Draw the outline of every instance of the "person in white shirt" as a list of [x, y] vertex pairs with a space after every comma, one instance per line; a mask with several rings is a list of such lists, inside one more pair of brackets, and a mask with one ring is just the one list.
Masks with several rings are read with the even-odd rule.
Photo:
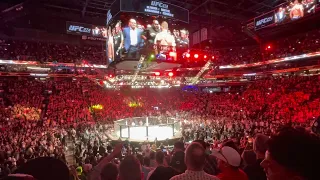
[[161, 29], [162, 31], [156, 35], [154, 42], [154, 44], [156, 48], [156, 54], [159, 54], [159, 48], [162, 51], [167, 51], [167, 49], [175, 49], [176, 45], [174, 36], [172, 35], [171, 34], [168, 27], [168, 23], [165, 21], [161, 23]]

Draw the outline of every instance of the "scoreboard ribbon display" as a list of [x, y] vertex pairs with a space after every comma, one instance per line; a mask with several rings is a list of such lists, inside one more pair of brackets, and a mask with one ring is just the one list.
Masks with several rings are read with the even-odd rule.
[[92, 31], [92, 25], [82, 23], [72, 22], [67, 21], [66, 24], [66, 30], [68, 34], [83, 35], [91, 35]]
[[265, 14], [254, 19], [255, 28], [256, 30], [272, 25], [276, 22], [275, 21], [274, 11], [272, 11], [270, 12]]
[[[97, 26], [89, 24], [74, 22], [67, 21], [66, 24], [66, 33], [69, 34], [85, 36], [91, 37], [102, 38], [106, 38], [107, 36], [107, 28], [102, 26]], [[89, 37], [88, 39], [90, 39]]]
[[172, 4], [159, 1], [147, 0], [119, 0], [121, 1], [120, 6], [120, 11], [125, 12], [134, 12], [161, 16], [171, 18], [188, 23], [189, 23], [189, 11], [186, 9]]

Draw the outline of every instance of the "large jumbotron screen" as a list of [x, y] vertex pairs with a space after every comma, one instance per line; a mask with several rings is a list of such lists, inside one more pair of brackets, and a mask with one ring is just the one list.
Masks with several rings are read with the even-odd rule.
[[269, 12], [255, 18], [254, 21], [255, 25], [255, 29], [258, 30], [265, 27], [284, 24], [294, 22], [307, 16], [311, 15], [315, 13], [317, 8], [317, 1], [320, 1], [318, 0], [288, 0], [287, 2], [282, 4], [278, 6], [273, 10]]
[[315, 12], [317, 2], [315, 1], [317, 0], [305, 0], [301, 1], [297, 0], [291, 0], [288, 4], [284, 4], [280, 6], [276, 9], [275, 16], [275, 22], [278, 23], [283, 23], [290, 22], [296, 20], [297, 20]]
[[108, 25], [107, 55], [110, 63], [111, 61], [122, 59], [138, 60], [142, 54], [149, 56], [153, 56], [158, 59], [169, 60], [175, 60], [180, 52], [186, 51], [189, 47], [189, 33], [186, 27], [189, 20], [189, 11], [180, 7], [158, 1], [145, 0], [139, 1], [132, 1], [132, 3], [127, 0], [120, 0], [120, 3], [116, 2], [117, 6], [120, 5], [120, 11], [114, 15], [109, 12], [107, 21]]

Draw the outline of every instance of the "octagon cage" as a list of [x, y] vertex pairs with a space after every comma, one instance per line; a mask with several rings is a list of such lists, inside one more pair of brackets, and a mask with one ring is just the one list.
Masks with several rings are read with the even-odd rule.
[[176, 118], [172, 117], [165, 118], [157, 117], [136, 117], [132, 118], [127, 118], [115, 121], [114, 126], [114, 132], [113, 136], [122, 139], [127, 139], [131, 141], [152, 141], [156, 140], [160, 141], [170, 139], [175, 139], [181, 137], [181, 123]]

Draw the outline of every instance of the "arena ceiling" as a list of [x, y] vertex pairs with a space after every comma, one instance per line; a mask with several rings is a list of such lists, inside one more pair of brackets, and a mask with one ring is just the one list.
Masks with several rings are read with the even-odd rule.
[[[192, 33], [204, 27], [208, 28], [211, 33], [209, 39], [214, 41], [215, 48], [223, 48], [227, 47], [251, 45], [256, 43], [253, 39], [246, 34], [242, 32], [243, 25], [249, 20], [263, 13], [271, 10], [276, 6], [289, 0], [162, 0], [162, 1], [183, 7], [189, 10], [190, 14], [190, 22], [186, 28]], [[47, 31], [56, 29], [52, 23], [52, 21], [64, 27], [65, 21], [72, 21], [98, 25], [105, 25], [107, 12], [114, 0], [0, 0], [0, 23], [10, 21], [12, 27], [29, 27], [28, 22], [32, 19], [37, 19], [30, 22], [40, 22], [33, 24], [33, 28], [46, 28]], [[23, 13], [15, 10], [18, 6], [23, 6]], [[64, 28], [59, 30], [60, 33], [64, 32]], [[5, 21], [1, 19], [5, 15]], [[205, 43], [203, 46], [207, 46]]]
[[[274, 7], [286, 1], [287, 0], [161, 0], [163, 1], [183, 7], [189, 10], [190, 14], [191, 23], [199, 22], [204, 23], [210, 24], [217, 21], [222, 19], [229, 20], [235, 20], [238, 22], [244, 22], [262, 13], [266, 12], [270, 10]], [[41, 5], [52, 8], [69, 11], [80, 14], [82, 16], [98, 16], [102, 18], [105, 17], [111, 5], [114, 0], [46, 0], [4, 0], [0, 2], [0, 10], [3, 12], [9, 8], [19, 4], [25, 4], [29, 3]]]

